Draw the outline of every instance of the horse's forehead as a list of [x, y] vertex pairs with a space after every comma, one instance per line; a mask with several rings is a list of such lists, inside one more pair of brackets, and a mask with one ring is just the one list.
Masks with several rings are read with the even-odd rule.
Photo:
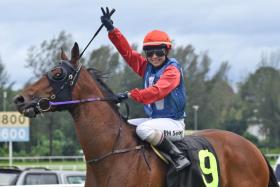
[[46, 76], [44, 74], [42, 77], [38, 79], [35, 83], [31, 84], [30, 86], [35, 88], [38, 87], [44, 86], [44, 87], [49, 85], [49, 82]]
[[44, 88], [49, 87], [49, 84], [46, 77], [44, 76], [42, 76], [42, 77], [29, 84], [25, 86], [21, 92], [21, 94], [25, 94], [32, 95], [37, 93], [38, 92], [44, 92]]

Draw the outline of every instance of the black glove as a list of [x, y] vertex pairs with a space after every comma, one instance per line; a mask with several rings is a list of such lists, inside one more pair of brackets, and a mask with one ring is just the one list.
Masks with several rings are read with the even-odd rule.
[[118, 93], [114, 96], [116, 96], [116, 102], [119, 103], [123, 102], [124, 100], [128, 99], [128, 92], [123, 92], [125, 93]]
[[102, 24], [106, 27], [107, 31], [110, 31], [114, 29], [113, 22], [110, 17], [110, 15], [111, 17], [110, 12], [108, 7], [106, 7], [106, 11], [105, 12], [104, 8], [101, 8], [103, 15], [102, 17], [101, 15], [101, 20]]

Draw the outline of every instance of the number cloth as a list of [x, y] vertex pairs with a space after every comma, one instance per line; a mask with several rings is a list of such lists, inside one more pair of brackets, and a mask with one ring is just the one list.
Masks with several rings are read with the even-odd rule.
[[167, 187], [220, 187], [220, 173], [219, 162], [214, 149], [210, 143], [203, 137], [193, 136], [191, 135], [183, 138], [183, 140], [174, 142], [175, 144], [184, 154], [190, 161], [191, 165], [178, 173], [172, 164], [168, 165], [167, 179]]

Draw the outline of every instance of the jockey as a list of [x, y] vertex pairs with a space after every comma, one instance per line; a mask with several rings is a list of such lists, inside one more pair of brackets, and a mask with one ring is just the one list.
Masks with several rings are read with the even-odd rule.
[[109, 38], [129, 66], [140, 76], [144, 79], [144, 89], [140, 89], [136, 88], [124, 93], [117, 94], [118, 99], [120, 102], [128, 98], [130, 98], [145, 105], [144, 108], [148, 118], [144, 118], [132, 119], [128, 121], [131, 124], [136, 126], [136, 132], [140, 139], [144, 140], [157, 147], [162, 151], [170, 156], [176, 169], [180, 170], [190, 165], [190, 162], [172, 142], [173, 141], [181, 140], [183, 138], [185, 126], [184, 121], [185, 114], [184, 112], [186, 100], [186, 94], [182, 70], [179, 63], [173, 58], [169, 58], [168, 55], [172, 45], [170, 38], [166, 33], [158, 30], [154, 30], [148, 33], [145, 37], [143, 43], [144, 56], [133, 50], [126, 39], [122, 34], [119, 29], [115, 28], [109, 14], [109, 10], [107, 7], [105, 12], [102, 8], [103, 15], [101, 19], [102, 24], [107, 28], [108, 32]]

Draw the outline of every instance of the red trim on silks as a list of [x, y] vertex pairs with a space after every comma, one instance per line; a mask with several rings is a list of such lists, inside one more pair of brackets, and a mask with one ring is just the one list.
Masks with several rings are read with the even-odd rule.
[[164, 98], [170, 93], [179, 85], [180, 81], [180, 72], [175, 66], [171, 65], [166, 68], [158, 81], [154, 85], [144, 89], [137, 89], [137, 88], [130, 91], [131, 95], [132, 98], [136, 101], [145, 104], [150, 104], [160, 100]]
[[136, 72], [139, 76], [143, 77], [145, 72], [146, 66], [148, 62], [146, 58], [136, 51], [132, 49], [125, 37], [122, 34], [116, 27], [115, 29], [110, 32], [109, 33], [109, 38], [115, 46], [128, 65], [132, 68], [134, 72]]
[[[180, 73], [178, 69], [171, 65], [166, 68], [161, 77], [154, 85], [144, 89], [139, 89], [137, 88], [130, 91], [130, 95], [132, 99], [138, 102], [145, 104], [149, 104], [162, 99], [166, 96], [175, 88], [179, 85], [180, 81]], [[148, 62], [146, 58], [136, 51], [132, 49], [127, 40], [117, 28], [109, 32], [109, 37], [112, 42], [115, 46], [126, 62], [139, 76], [143, 77], [145, 72], [146, 68]]]

